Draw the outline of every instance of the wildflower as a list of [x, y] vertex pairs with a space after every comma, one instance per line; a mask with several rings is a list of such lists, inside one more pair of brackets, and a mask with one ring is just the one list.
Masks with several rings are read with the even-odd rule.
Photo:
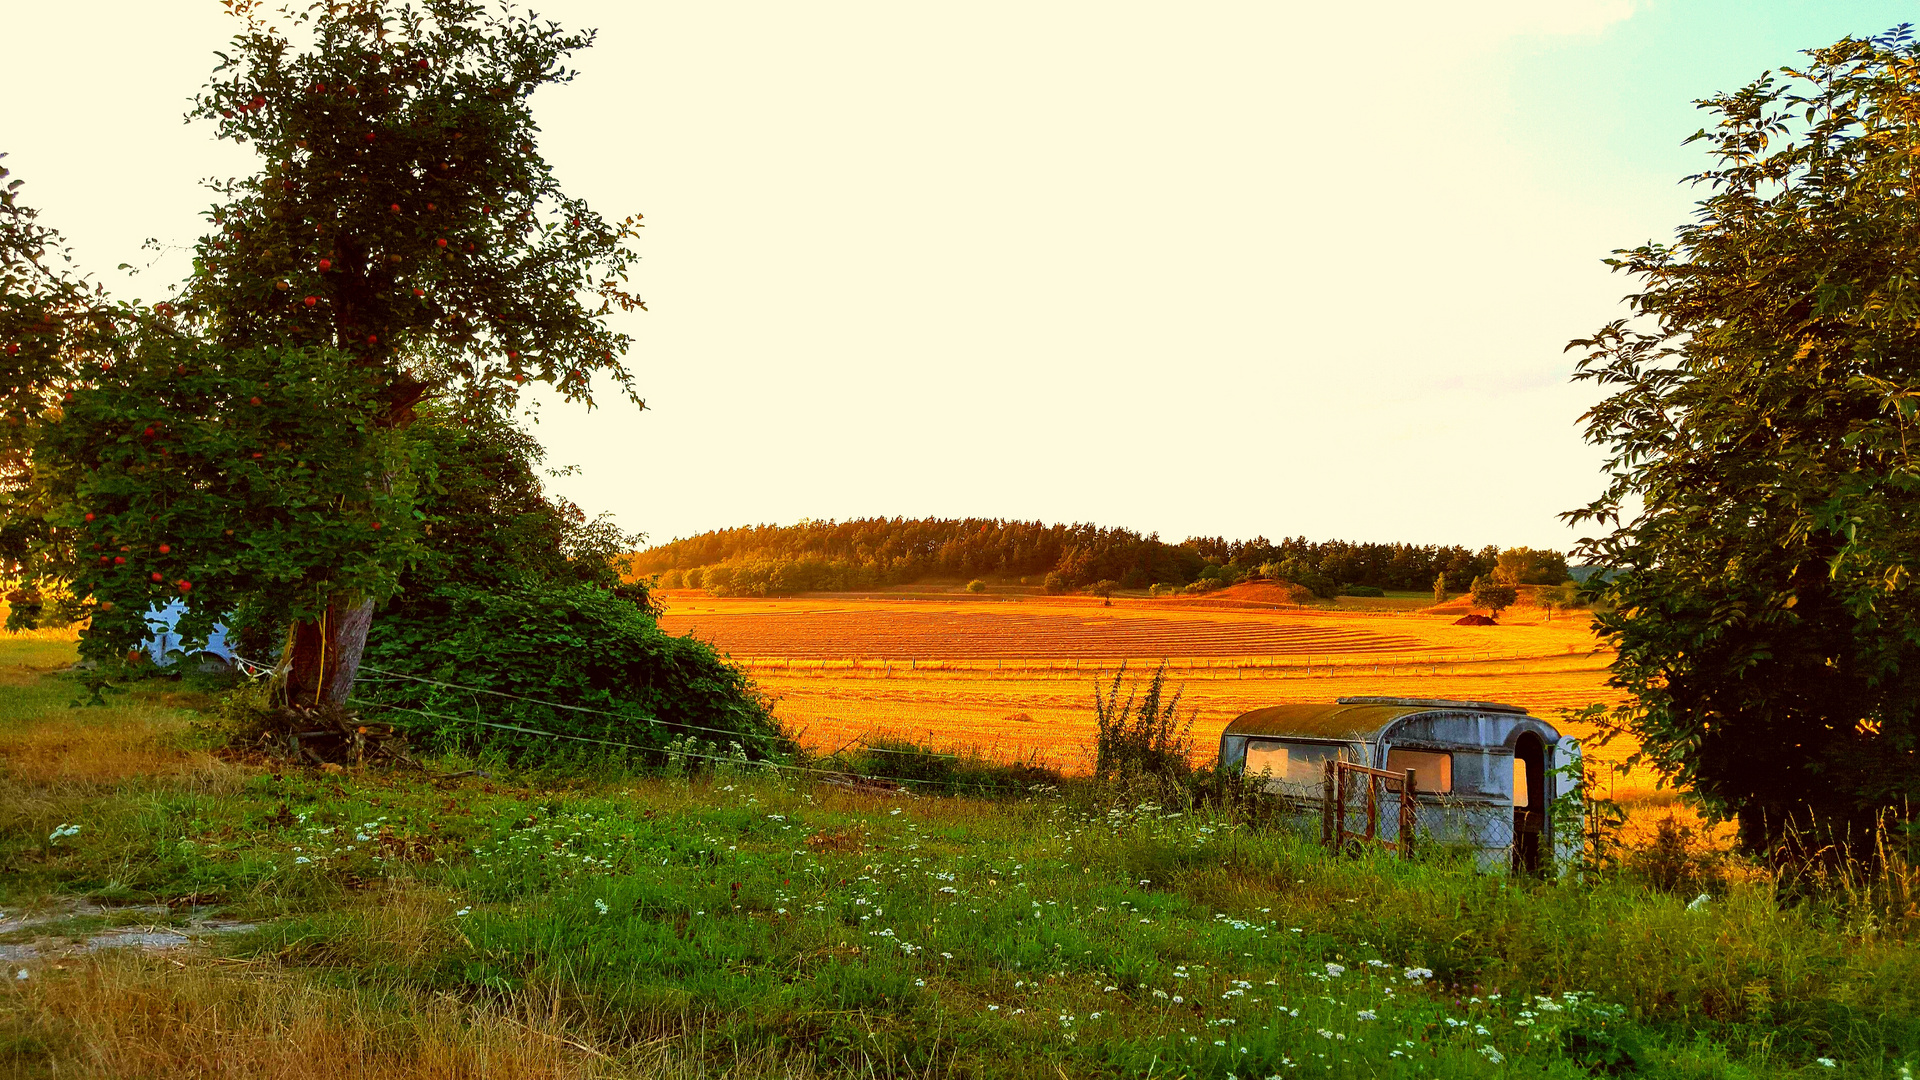
[[1834, 1059], [1825, 1057], [1816, 1058], [1816, 1064], [1829, 1069], [1838, 1067]]
[[471, 907], [463, 907], [455, 913], [456, 917], [463, 917], [469, 914], [471, 910]]
[[1706, 907], [1710, 900], [1710, 896], [1704, 893], [1699, 895], [1687, 905], [1686, 910], [1690, 912], [1697, 912], [1702, 910]]
[[1108, 985], [1103, 988], [1103, 992], [1108, 993], [1114, 992], [1118, 990], [1118, 987], [1113, 985]]
[[1357, 1013], [1357, 1018], [1362, 1021], [1372, 1021], [1377, 1019], [1376, 1014], [1369, 1010], [1362, 1010]]
[[23, 981], [29, 979], [29, 971], [23, 968], [18, 970], [15, 975], [15, 979], [18, 981]]
[[1403, 977], [1409, 981], [1418, 982], [1433, 978], [1434, 973], [1431, 969], [1420, 967], [1411, 967], [1403, 970]]
[[988, 1011], [1000, 1011], [1001, 1006], [997, 1005], [988, 1005], [987, 1007]]
[[302, 864], [307, 864], [312, 861], [306, 856], [297, 856], [294, 861], [295, 865]]
[[1326, 973], [1328, 977], [1335, 978], [1339, 977], [1346, 971], [1345, 967], [1337, 963], [1327, 962], [1325, 966]]
[[1151, 994], [1157, 998], [1165, 1000], [1169, 995], [1164, 990], [1154, 989]]
[[81, 825], [61, 823], [49, 836], [49, 843], [54, 843], [64, 838], [76, 835], [81, 829]]
[[1490, 1063], [1497, 1064], [1501, 1063], [1504, 1059], [1504, 1055], [1493, 1046], [1488, 1045], [1479, 1048], [1479, 1052], [1488, 1059]]
[[604, 899], [595, 899], [593, 903], [599, 915], [604, 916], [609, 913], [609, 908]]
[[950, 960], [953, 959], [953, 954], [949, 952], [943, 952], [939, 954], [942, 958]]
[[1181, 1004], [1184, 1002], [1184, 998], [1180, 995], [1174, 995], [1171, 999], [1172, 1004]]
[[926, 985], [924, 979], [915, 979], [915, 987], [923, 987]]

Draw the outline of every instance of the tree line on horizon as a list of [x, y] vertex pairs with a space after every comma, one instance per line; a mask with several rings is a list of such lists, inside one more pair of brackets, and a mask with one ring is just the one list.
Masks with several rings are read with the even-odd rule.
[[[1107, 583], [1122, 589], [1224, 585], [1250, 577], [1284, 578], [1326, 596], [1351, 585], [1398, 591], [1432, 589], [1442, 576], [1457, 589], [1501, 569], [1501, 548], [1333, 540], [1197, 537], [1174, 543], [1124, 528], [995, 519], [863, 518], [844, 521], [805, 521], [792, 525], [755, 525], [709, 531], [635, 552], [628, 562], [632, 574], [659, 577], [663, 587], [702, 587], [719, 594], [774, 595], [907, 584], [930, 578], [1039, 578], [1052, 591], [1070, 591]], [[1568, 578], [1565, 556], [1553, 551], [1508, 548], [1507, 570], [1517, 564], [1512, 553], [1527, 552], [1517, 584], [1557, 584]]]

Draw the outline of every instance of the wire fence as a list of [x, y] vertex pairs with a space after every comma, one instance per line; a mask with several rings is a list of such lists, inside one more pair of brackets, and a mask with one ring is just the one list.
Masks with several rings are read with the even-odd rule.
[[1112, 675], [1124, 665], [1132, 669], [1165, 664], [1168, 670], [1190, 678], [1244, 678], [1255, 672], [1262, 677], [1298, 678], [1333, 677], [1339, 674], [1367, 674], [1389, 676], [1459, 673], [1461, 666], [1579, 660], [1599, 656], [1602, 650], [1570, 648], [1564, 651], [1486, 650], [1432, 654], [1405, 653], [1389, 656], [1340, 655], [1295, 657], [1279, 656], [1132, 658], [910, 658], [734, 656], [730, 659], [747, 670], [798, 673], [852, 672], [882, 677], [931, 673], [1003, 673], [1076, 677]]

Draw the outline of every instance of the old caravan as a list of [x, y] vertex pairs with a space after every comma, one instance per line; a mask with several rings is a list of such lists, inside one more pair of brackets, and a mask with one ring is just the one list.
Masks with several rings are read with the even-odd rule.
[[[1303, 818], [1317, 822], [1327, 800], [1327, 763], [1337, 760], [1403, 775], [1409, 769], [1415, 773], [1413, 814], [1421, 841], [1470, 847], [1489, 870], [1504, 865], [1523, 873], [1544, 873], [1552, 861], [1578, 855], [1580, 835], [1555, 836], [1550, 808], [1558, 798], [1576, 799], [1580, 744], [1520, 707], [1488, 702], [1382, 697], [1344, 697], [1331, 704], [1289, 704], [1260, 709], [1240, 715], [1227, 726], [1221, 738], [1219, 765], [1268, 776], [1268, 787], [1297, 804]], [[1397, 839], [1399, 820], [1390, 814], [1380, 825], [1381, 839]]]

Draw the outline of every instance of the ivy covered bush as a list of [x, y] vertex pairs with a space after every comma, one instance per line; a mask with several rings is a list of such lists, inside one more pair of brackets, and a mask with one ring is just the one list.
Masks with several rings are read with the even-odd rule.
[[622, 557], [640, 540], [546, 492], [539, 476], [545, 453], [529, 435], [487, 407], [429, 411], [409, 432], [424, 477], [418, 499], [422, 552], [372, 624], [355, 701], [366, 717], [406, 728], [425, 749], [504, 756], [524, 764], [621, 756], [647, 763], [666, 762], [670, 743], [679, 759], [696, 766], [706, 760], [688, 753], [763, 759], [792, 749], [748, 677], [704, 642], [663, 631], [647, 587], [621, 578]]

